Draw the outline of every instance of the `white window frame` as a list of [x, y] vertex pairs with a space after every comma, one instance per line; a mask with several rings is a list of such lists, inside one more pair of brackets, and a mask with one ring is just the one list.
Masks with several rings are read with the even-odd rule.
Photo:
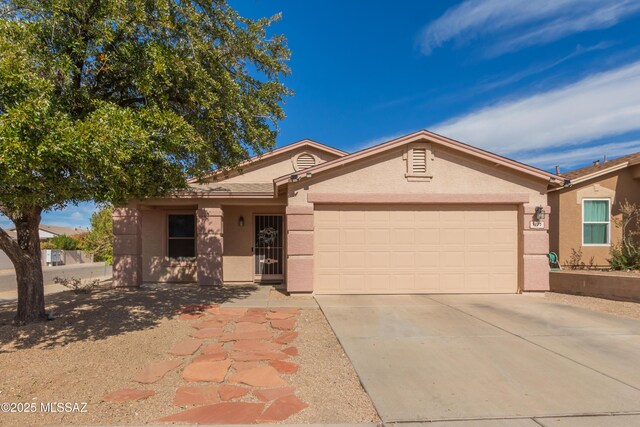
[[[607, 198], [582, 198], [581, 224], [582, 246], [589, 247], [604, 247], [611, 246], [611, 199]], [[584, 218], [585, 202], [588, 201], [605, 201], [608, 203], [609, 219], [608, 221], [590, 221], [586, 223], [591, 224], [607, 224], [607, 243], [601, 244], [585, 243], [584, 236], [584, 228], [585, 222]]]

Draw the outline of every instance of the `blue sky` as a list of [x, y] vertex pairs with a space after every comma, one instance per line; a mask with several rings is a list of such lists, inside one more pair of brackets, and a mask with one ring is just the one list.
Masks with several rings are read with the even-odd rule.
[[[254, 18], [282, 13], [282, 20], [271, 28], [272, 33], [285, 33], [292, 53], [292, 75], [285, 80], [296, 94], [287, 100], [278, 146], [309, 138], [350, 152], [424, 128], [547, 170], [558, 164], [563, 171], [586, 165], [606, 154], [609, 158], [640, 151], [640, 2], [636, 0], [549, 0], [385, 1], [361, 0], [312, 2], [289, 0], [235, 0], [230, 3], [243, 15]], [[42, 222], [61, 225], [86, 226], [93, 206], [88, 204], [45, 214]]]

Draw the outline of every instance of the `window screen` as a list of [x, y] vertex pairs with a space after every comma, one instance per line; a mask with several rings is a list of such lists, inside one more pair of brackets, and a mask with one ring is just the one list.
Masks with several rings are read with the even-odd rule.
[[583, 243], [586, 245], [592, 244], [597, 245], [604, 245], [609, 244], [609, 235], [610, 209], [609, 200], [583, 200]]
[[170, 214], [168, 217], [168, 257], [178, 259], [191, 259], [195, 257], [195, 246], [196, 242], [195, 235], [195, 215], [191, 214]]

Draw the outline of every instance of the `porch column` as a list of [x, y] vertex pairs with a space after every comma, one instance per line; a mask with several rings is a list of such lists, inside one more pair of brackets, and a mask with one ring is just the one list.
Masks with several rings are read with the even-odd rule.
[[287, 253], [286, 278], [287, 292], [313, 292], [313, 249], [314, 211], [313, 206], [287, 206], [286, 211], [287, 243], [286, 247]]
[[549, 251], [549, 223], [551, 210], [549, 206], [544, 206], [545, 218], [538, 223], [535, 219], [535, 205], [526, 204], [521, 211], [524, 215], [522, 243], [523, 245], [523, 291], [549, 291], [549, 267], [547, 255]]
[[141, 257], [142, 245], [141, 230], [142, 232], [141, 215], [139, 209], [129, 208], [115, 208], [112, 215], [114, 240], [113, 241], [113, 266], [112, 273], [113, 279], [112, 283], [113, 287], [121, 288], [128, 287], [139, 287], [142, 283], [142, 261]]
[[221, 208], [199, 208], [196, 213], [197, 219], [197, 281], [200, 286], [221, 286], [223, 283], [223, 266], [222, 262], [223, 250], [223, 212]]

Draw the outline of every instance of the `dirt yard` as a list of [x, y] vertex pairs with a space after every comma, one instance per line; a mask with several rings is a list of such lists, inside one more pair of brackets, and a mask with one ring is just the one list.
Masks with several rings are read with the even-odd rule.
[[[144, 287], [137, 291], [102, 290], [90, 295], [77, 295], [67, 292], [47, 296], [48, 308], [57, 318], [47, 323], [22, 327], [11, 326], [14, 304], [1, 303], [0, 308], [0, 402], [35, 403], [39, 410], [34, 413], [2, 413], [0, 425], [34, 425], [159, 424], [158, 419], [185, 410], [173, 405], [176, 389], [187, 384], [182, 376], [183, 368], [191, 362], [192, 356], [185, 357], [181, 366], [169, 372], [160, 380], [152, 384], [139, 384], [131, 380], [150, 363], [174, 358], [166, 352], [194, 332], [191, 321], [180, 320], [180, 307], [198, 304], [224, 303], [230, 298], [240, 299], [248, 297], [255, 289], [250, 286], [218, 290], [176, 285], [168, 286]], [[296, 396], [309, 406], [285, 421], [289, 423], [359, 423], [380, 421], [369, 399], [363, 390], [351, 365], [319, 309], [302, 309], [297, 320], [295, 345], [300, 353], [286, 360], [299, 365], [299, 371], [284, 378], [295, 390]], [[102, 402], [103, 396], [123, 388], [154, 390], [155, 394], [147, 399], [122, 403]], [[42, 413], [39, 405], [44, 402], [87, 403], [86, 413]], [[259, 402], [251, 393], [243, 398], [243, 402]]]
[[640, 320], [640, 303], [625, 301], [610, 300], [602, 298], [555, 293], [553, 292], [547, 292], [544, 296], [548, 299], [555, 302], [587, 308], [593, 310], [631, 318]]

